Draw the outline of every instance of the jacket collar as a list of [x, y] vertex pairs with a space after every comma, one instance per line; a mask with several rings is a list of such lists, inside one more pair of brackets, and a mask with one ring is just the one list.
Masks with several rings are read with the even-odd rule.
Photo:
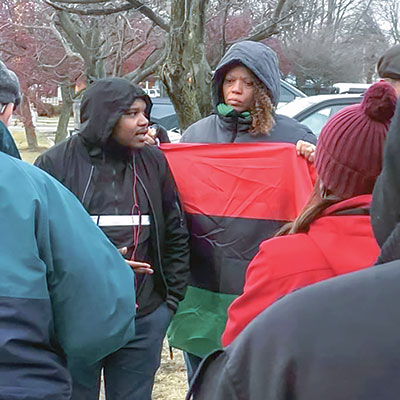
[[323, 212], [321, 216], [326, 216], [334, 214], [340, 211], [348, 210], [352, 209], [363, 208], [369, 209], [371, 205], [372, 199], [372, 194], [364, 194], [366, 195], [361, 195], [344, 200], [329, 207]]

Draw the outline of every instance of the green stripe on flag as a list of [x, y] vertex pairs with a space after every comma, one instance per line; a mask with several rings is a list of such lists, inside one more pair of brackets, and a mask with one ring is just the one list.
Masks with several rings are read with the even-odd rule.
[[190, 286], [188, 286], [185, 298], [179, 305], [178, 309], [169, 327], [167, 334], [169, 342], [171, 346], [202, 357], [215, 350], [221, 348], [220, 338], [225, 328], [227, 317], [227, 309], [238, 295], [231, 295], [218, 293]]

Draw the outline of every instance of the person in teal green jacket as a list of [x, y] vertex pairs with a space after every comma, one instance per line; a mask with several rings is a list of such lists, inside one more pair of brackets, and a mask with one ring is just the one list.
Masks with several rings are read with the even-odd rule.
[[[72, 382], [68, 368], [69, 364], [90, 365], [122, 347], [134, 338], [135, 298], [134, 273], [115, 247], [92, 221], [90, 217], [73, 194], [46, 173], [35, 167], [0, 152], [0, 277], [0, 398], [18, 400], [70, 400], [72, 390]], [[85, 381], [85, 376], [74, 376], [74, 380]], [[6, 119], [3, 111], [0, 117], [3, 123]]]

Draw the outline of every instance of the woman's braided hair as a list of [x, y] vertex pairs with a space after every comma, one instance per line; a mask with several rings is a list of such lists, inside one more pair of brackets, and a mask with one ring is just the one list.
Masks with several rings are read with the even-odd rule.
[[275, 108], [269, 95], [268, 91], [260, 80], [253, 74], [254, 78], [254, 103], [253, 108], [251, 112], [252, 119], [251, 124], [250, 134], [254, 136], [261, 135], [268, 135], [273, 127], [275, 122], [274, 117]]

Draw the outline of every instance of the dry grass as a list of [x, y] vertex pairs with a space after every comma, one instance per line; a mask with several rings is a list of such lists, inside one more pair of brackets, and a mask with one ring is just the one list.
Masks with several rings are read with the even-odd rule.
[[39, 147], [33, 150], [32, 149], [28, 149], [25, 134], [24, 128], [19, 124], [18, 125], [10, 126], [9, 128], [16, 143], [21, 155], [22, 159], [27, 162], [33, 163], [36, 158], [51, 145], [51, 144], [46, 137], [38, 132], [37, 136]]
[[[183, 359], [182, 352], [178, 350], [174, 350], [173, 355], [173, 360], [170, 359], [170, 353], [167, 341], [165, 339], [162, 354], [161, 365], [156, 375], [155, 384], [153, 392], [153, 400], [184, 400], [187, 389], [187, 383], [186, 372]], [[24, 161], [31, 163], [36, 159], [39, 154], [48, 148], [51, 144], [45, 136], [40, 133], [40, 126], [37, 130], [37, 136], [40, 148], [33, 150], [28, 149], [24, 129], [19, 125], [9, 127], [11, 132]], [[105, 400], [103, 389], [99, 400]]]
[[181, 350], [174, 350], [173, 356], [173, 360], [169, 360], [169, 349], [167, 341], [165, 339], [162, 355], [161, 366], [156, 376], [155, 387], [153, 393], [153, 400], [184, 400], [187, 389], [187, 384], [186, 371]]

